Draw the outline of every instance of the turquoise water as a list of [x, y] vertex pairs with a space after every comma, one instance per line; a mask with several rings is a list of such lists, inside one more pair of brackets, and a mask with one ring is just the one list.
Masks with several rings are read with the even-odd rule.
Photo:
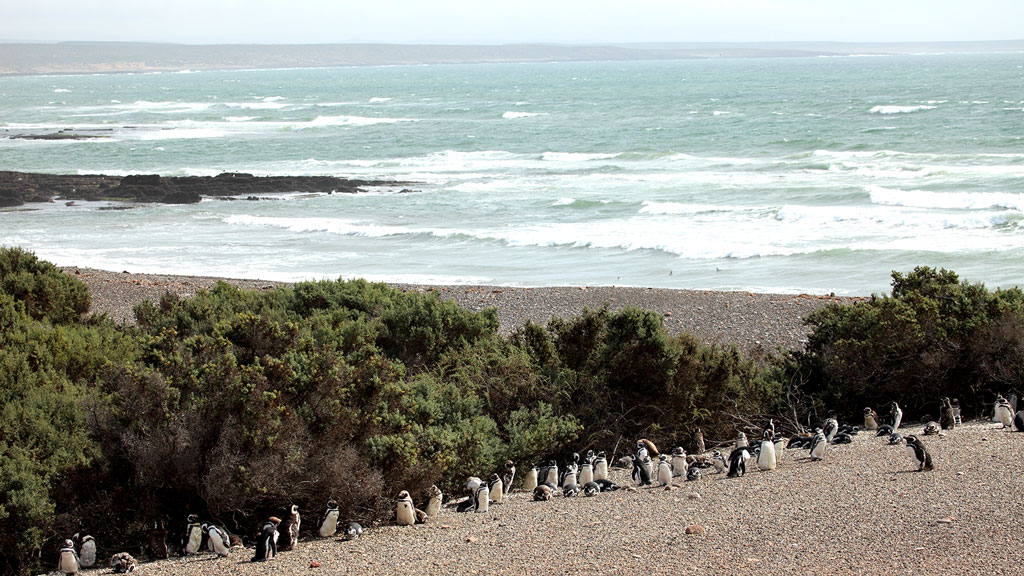
[[23, 246], [56, 263], [120, 270], [293, 280], [341, 276], [405, 282], [523, 285], [624, 285], [680, 288], [856, 294], [887, 291], [890, 271], [925, 265], [946, 267], [991, 287], [1024, 285], [1024, 54], [1005, 54], [642, 62], [413, 66], [160, 74], [20, 77], [0, 78], [0, 130], [42, 132], [69, 129], [105, 134], [98, 140], [46, 141], [0, 139], [0, 169], [64, 173], [211, 175], [230, 170], [266, 174], [323, 174], [414, 182], [352, 195], [283, 194], [263, 203], [210, 200], [187, 206], [140, 206], [130, 210], [103, 210], [103, 203], [56, 204], [0, 214], [0, 244]]

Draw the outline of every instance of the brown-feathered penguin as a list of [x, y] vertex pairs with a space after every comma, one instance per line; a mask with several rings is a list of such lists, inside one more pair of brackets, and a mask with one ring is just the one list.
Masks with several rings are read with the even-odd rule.
[[706, 450], [705, 441], [700, 427], [697, 427], [693, 434], [693, 446], [697, 455], [705, 454]]
[[954, 429], [955, 425], [955, 417], [952, 405], [950, 399], [947, 397], [943, 397], [940, 402], [941, 405], [940, 410], [940, 427], [944, 430]]
[[654, 443], [646, 438], [643, 438], [637, 441], [637, 448], [644, 447], [647, 451], [649, 456], [654, 458], [660, 455], [660, 453]]
[[866, 430], [877, 430], [879, 421], [878, 416], [876, 411], [869, 407], [865, 407], [863, 411], [864, 415], [864, 426]]
[[436, 485], [432, 485], [427, 491], [428, 500], [424, 510], [429, 517], [436, 517], [439, 513], [441, 508], [443, 496], [442, 492]]
[[298, 543], [301, 520], [298, 506], [293, 504], [279, 529], [280, 534], [279, 545], [279, 550], [290, 550]]

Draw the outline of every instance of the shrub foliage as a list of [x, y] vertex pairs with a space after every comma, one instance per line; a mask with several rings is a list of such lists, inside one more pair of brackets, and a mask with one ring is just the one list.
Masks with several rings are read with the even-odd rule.
[[468, 312], [432, 293], [404, 292], [362, 281], [307, 282], [268, 291], [246, 291], [222, 283], [185, 300], [172, 295], [136, 307], [136, 326], [119, 326], [102, 317], [87, 316], [89, 296], [83, 284], [24, 250], [0, 248], [0, 567], [7, 574], [50, 568], [60, 542], [73, 532], [93, 533], [103, 549], [139, 552], [145, 531], [161, 520], [174, 532], [187, 513], [198, 513], [247, 538], [267, 514], [281, 514], [293, 503], [314, 516], [330, 497], [340, 503], [343, 517], [372, 522], [388, 517], [392, 495], [405, 488], [415, 495], [433, 483], [451, 491], [469, 475], [485, 475], [509, 458], [523, 469], [542, 460], [592, 448], [621, 456], [642, 436], [665, 446], [684, 445], [697, 425], [710, 441], [726, 440], [761, 417], [783, 417], [794, 425], [814, 422], [826, 408], [851, 418], [864, 406], [899, 399], [910, 415], [928, 411], [940, 395], [958, 396], [968, 408], [979, 409], [995, 391], [1021, 389], [1024, 361], [1024, 297], [1019, 290], [988, 292], [983, 286], [960, 281], [953, 272], [920, 268], [907, 275], [894, 273], [892, 296], [824, 308], [807, 319], [813, 330], [805, 349], [759, 360], [744, 357], [735, 346], [703, 345], [689, 335], [668, 336], [659, 315], [635, 308], [586, 310], [579, 316], [523, 325], [508, 337], [498, 334], [496, 311]]

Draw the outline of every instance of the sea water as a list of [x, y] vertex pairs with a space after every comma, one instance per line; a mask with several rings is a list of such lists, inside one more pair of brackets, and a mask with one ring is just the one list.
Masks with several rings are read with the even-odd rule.
[[511, 285], [610, 285], [700, 289], [857, 294], [888, 292], [891, 270], [906, 272], [921, 265], [944, 267], [990, 287], [1024, 285], [1024, 53], [857, 57], [452, 65], [19, 77], [0, 78], [0, 135], [66, 130], [103, 136], [84, 140], [29, 140], [0, 138], [0, 169], [51, 173], [213, 175], [227, 171], [269, 175], [330, 175], [397, 182], [356, 194], [299, 194], [286, 190], [260, 201], [209, 199], [193, 205], [119, 205], [102, 202], [53, 203], [0, 212], [0, 244], [21, 246], [52, 262], [114, 270], [287, 280], [361, 277], [377, 281]]

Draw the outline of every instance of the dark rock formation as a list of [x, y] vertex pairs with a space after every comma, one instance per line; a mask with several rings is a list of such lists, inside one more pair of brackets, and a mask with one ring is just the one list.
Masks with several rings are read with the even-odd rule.
[[64, 200], [119, 200], [139, 202], [178, 203], [196, 203], [203, 197], [233, 197], [258, 198], [262, 195], [281, 193], [356, 193], [367, 187], [408, 185], [402, 182], [355, 180], [324, 176], [257, 176], [241, 173], [224, 173], [214, 177], [163, 177], [159, 175], [135, 175], [122, 177], [95, 175], [54, 175], [0, 171], [0, 206], [17, 206], [24, 202], [49, 202], [59, 197]]

